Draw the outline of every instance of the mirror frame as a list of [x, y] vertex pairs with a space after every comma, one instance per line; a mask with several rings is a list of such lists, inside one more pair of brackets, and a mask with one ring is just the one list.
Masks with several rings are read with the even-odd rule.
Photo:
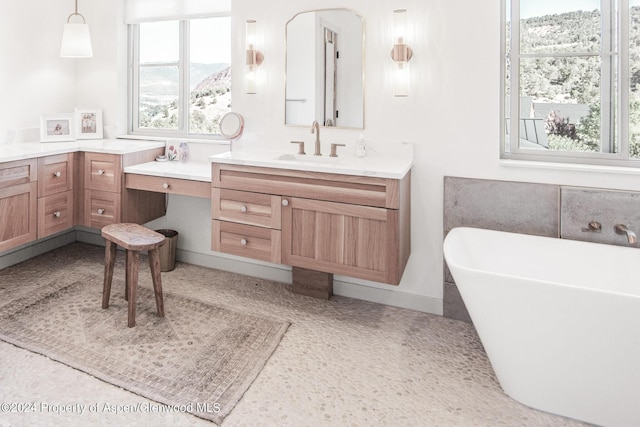
[[321, 125], [323, 128], [346, 129], [356, 129], [365, 130], [365, 118], [366, 114], [365, 105], [365, 72], [366, 74], [365, 67], [366, 63], [365, 59], [366, 45], [366, 23], [364, 17], [352, 9], [340, 7], [336, 8], [328, 8], [304, 10], [297, 13], [286, 22], [285, 27], [285, 34], [284, 38], [285, 46], [284, 83], [284, 122], [285, 126], [296, 127], [305, 127], [309, 125], [305, 124], [291, 124], [287, 123], [286, 115], [287, 107], [287, 75], [288, 51], [287, 47], [288, 31], [288, 25], [298, 16], [305, 13], [329, 11], [343, 11], [352, 13], [362, 22], [362, 42], [361, 47], [362, 73], [361, 77], [362, 85], [362, 127], [327, 126]]
[[[238, 113], [234, 112], [228, 112], [220, 119], [220, 133], [224, 138], [233, 142], [241, 137], [243, 133], [244, 127], [244, 119], [242, 115]], [[223, 122], [228, 121], [231, 117], [235, 117], [238, 122], [238, 128], [232, 133], [227, 133], [223, 131]]]

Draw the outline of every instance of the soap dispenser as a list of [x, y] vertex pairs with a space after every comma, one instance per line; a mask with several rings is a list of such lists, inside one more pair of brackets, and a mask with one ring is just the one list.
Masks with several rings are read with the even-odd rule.
[[365, 157], [366, 155], [366, 146], [363, 135], [361, 134], [360, 133], [359, 138], [357, 144], [356, 152], [356, 156], [359, 157]]

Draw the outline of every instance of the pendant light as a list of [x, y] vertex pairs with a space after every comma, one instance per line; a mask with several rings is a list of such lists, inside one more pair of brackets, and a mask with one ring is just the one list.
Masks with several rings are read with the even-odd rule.
[[[85, 58], [93, 56], [90, 34], [88, 25], [86, 23], [84, 16], [78, 13], [78, 1], [75, 0], [75, 12], [70, 14], [64, 27], [61, 47], [60, 52], [60, 56], [66, 58]], [[82, 19], [82, 23], [74, 23], [70, 22], [73, 16], [78, 16]]]

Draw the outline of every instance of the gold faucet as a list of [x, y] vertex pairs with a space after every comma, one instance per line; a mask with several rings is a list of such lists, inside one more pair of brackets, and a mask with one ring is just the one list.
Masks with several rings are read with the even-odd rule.
[[615, 224], [614, 229], [615, 233], [621, 235], [626, 235], [629, 244], [633, 245], [637, 244], [638, 240], [636, 234], [632, 231], [628, 229], [626, 225], [622, 224]]
[[315, 142], [315, 150], [314, 155], [319, 156], [321, 156], [320, 143], [320, 131], [319, 124], [317, 121], [313, 121], [312, 125], [311, 126], [311, 133], [313, 134], [315, 130], [316, 137]]

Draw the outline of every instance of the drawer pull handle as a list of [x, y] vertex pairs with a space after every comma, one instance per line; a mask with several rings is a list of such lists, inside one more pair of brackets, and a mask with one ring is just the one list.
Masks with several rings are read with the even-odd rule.
[[104, 175], [105, 171], [101, 169], [99, 169], [97, 173], [99, 175]]
[[289, 201], [287, 199], [283, 199], [281, 203], [282, 203], [282, 206], [286, 206], [285, 207], [289, 205]]
[[61, 176], [61, 172], [60, 171], [58, 171], [54, 173], [53, 174], [54, 177], [59, 177]]
[[248, 242], [247, 240], [243, 238], [243, 239], [240, 240], [240, 244], [243, 246], [246, 246]]
[[61, 216], [61, 212], [59, 211], [55, 211], [54, 213], [53, 211], [53, 216], [57, 218], [59, 218]]
[[248, 212], [246, 211], [248, 210], [246, 205], [242, 205], [240, 208], [240, 211], [244, 213]]
[[170, 187], [169, 183], [165, 183], [167, 182], [163, 183], [163, 187], [164, 189], [168, 189]]
[[100, 208], [96, 211], [101, 215], [104, 214], [105, 210], [106, 209]]

